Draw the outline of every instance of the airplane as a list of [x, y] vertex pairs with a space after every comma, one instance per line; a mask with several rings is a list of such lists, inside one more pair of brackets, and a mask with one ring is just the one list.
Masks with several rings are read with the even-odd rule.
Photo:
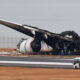
[[[65, 31], [59, 34], [53, 33], [49, 31], [41, 29], [38, 28], [33, 26], [22, 24], [18, 24], [11, 22], [3, 20], [0, 20], [0, 24], [13, 29], [27, 35], [31, 37], [32, 38], [26, 39], [22, 39], [17, 46], [18, 46], [18, 48], [19, 52], [24, 53], [28, 53], [26, 54], [31, 53], [37, 53], [41, 51], [42, 49], [43, 51], [46, 50], [46, 51], [50, 49], [53, 51], [56, 51], [58, 53], [62, 51], [63, 50], [68, 52], [69, 51], [74, 51], [76, 48], [76, 50], [80, 50], [80, 45], [79, 47], [80, 42], [80, 38], [78, 34], [73, 31]], [[44, 47], [46, 49], [43, 49], [43, 45]]]

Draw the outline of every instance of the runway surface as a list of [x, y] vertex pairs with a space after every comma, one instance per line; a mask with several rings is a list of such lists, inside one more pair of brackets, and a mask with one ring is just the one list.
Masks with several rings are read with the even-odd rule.
[[23, 57], [19, 56], [20, 57], [15, 56], [11, 57], [13, 56], [0, 56], [0, 66], [11, 66], [24, 67], [32, 67], [37, 68], [35, 67], [44, 68], [64, 68], [69, 69], [73, 68], [73, 59], [63, 59], [59, 58], [55, 59], [57, 58], [43, 57], [36, 57], [22, 56]]

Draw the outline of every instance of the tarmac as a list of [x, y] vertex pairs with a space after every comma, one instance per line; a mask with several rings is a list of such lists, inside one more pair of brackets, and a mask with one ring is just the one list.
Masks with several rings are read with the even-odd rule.
[[8, 66], [12, 67], [10, 66], [15, 67], [25, 67], [38, 68], [60, 68], [69, 69], [73, 69], [73, 58], [66, 59], [62, 58], [58, 58], [44, 57], [38, 57], [24, 56], [0, 56], [0, 66]]

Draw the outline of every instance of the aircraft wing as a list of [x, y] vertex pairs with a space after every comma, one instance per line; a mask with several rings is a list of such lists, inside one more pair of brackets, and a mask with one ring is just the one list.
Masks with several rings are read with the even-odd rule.
[[13, 29], [20, 32], [32, 37], [34, 37], [36, 33], [39, 33], [37, 32], [42, 33], [45, 31], [43, 30], [29, 25], [21, 24], [19, 24], [7, 21], [1, 20], [0, 19], [0, 24]]
[[72, 42], [72, 39], [67, 38], [59, 35], [60, 34], [57, 34], [44, 30], [31, 26], [27, 25], [22, 24], [24, 25], [22, 25], [14, 23], [1, 20], [0, 19], [0, 24], [1, 24], [13, 29], [25, 34], [29, 36], [34, 37], [37, 39], [45, 41], [48, 45], [52, 45], [53, 46], [54, 45], [53, 42], [55, 43], [56, 41], [60, 42], [58, 41], [65, 41]]
[[28, 27], [27, 29], [24, 25], [23, 27], [23, 25], [10, 22], [6, 21], [0, 20], [0, 24], [4, 25], [5, 26], [13, 29], [20, 32], [28, 35], [32, 37], [34, 37], [34, 34], [32, 29]]

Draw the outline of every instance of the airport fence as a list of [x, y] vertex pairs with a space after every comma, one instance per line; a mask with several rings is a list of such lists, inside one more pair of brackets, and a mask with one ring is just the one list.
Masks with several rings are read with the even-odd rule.
[[16, 46], [20, 40], [22, 38], [18, 37], [0, 37], [0, 48], [16, 48]]

